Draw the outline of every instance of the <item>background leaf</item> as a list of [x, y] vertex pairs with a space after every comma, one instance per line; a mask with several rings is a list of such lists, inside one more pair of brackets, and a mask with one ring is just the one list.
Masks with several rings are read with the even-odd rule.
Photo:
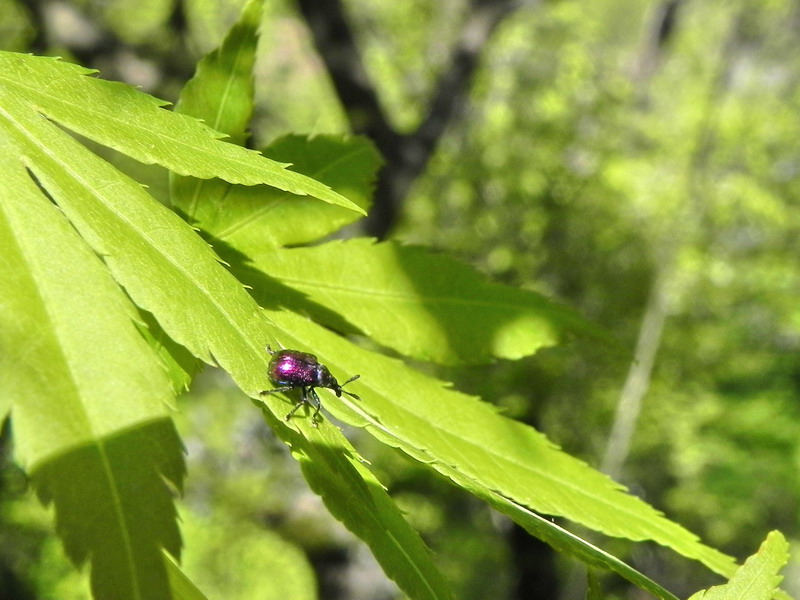
[[[245, 6], [238, 20], [231, 29], [221, 47], [211, 52], [201, 59], [193, 77], [183, 88], [174, 112], [191, 116], [202, 120], [215, 130], [226, 134], [234, 144], [243, 145], [247, 138], [247, 129], [252, 115], [253, 75], [262, 5], [261, 0], [251, 0]], [[170, 203], [191, 222], [197, 221], [198, 200], [203, 199], [199, 206], [209, 206], [213, 199], [222, 200], [230, 187], [227, 182], [216, 179], [197, 179], [170, 173]]]
[[226, 134], [232, 143], [243, 146], [247, 138], [247, 131], [252, 116], [254, 87], [253, 77], [258, 39], [258, 29], [261, 19], [263, 0], [248, 0], [241, 12], [238, 21], [231, 27], [222, 45], [202, 58], [197, 65], [194, 77], [185, 84], [175, 107], [175, 113], [190, 115], [203, 120], [214, 130]]
[[600, 337], [598, 330], [572, 311], [533, 292], [489, 282], [473, 269], [451, 258], [419, 247], [405, 246], [392, 242], [377, 243], [369, 239], [357, 239], [305, 248], [273, 249], [264, 246], [249, 253], [253, 266], [283, 285], [271, 287], [268, 280], [258, 292], [264, 303], [278, 302], [295, 310], [307, 311], [325, 323], [325, 313], [314, 308], [321, 306], [340, 315], [360, 331], [382, 345], [415, 358], [448, 364], [488, 362], [494, 358], [520, 358], [562, 341], [566, 334], [590, 334]]
[[[203, 201], [194, 207], [192, 222], [213, 238], [221, 254], [225, 251], [223, 244], [246, 254], [253, 254], [265, 247], [313, 242], [361, 218], [355, 212], [330, 204], [321, 204], [310, 199], [294, 197], [284, 192], [264, 186], [242, 187], [212, 180], [200, 182]], [[381, 161], [373, 144], [365, 138], [339, 135], [321, 135], [312, 137], [288, 135], [273, 142], [263, 150], [265, 154], [278, 160], [292, 163], [291, 169], [321, 181], [366, 210], [370, 206], [375, 177]]]
[[181, 510], [182, 533], [186, 542], [186, 548], [183, 554], [181, 576], [188, 579], [186, 575], [211, 598], [242, 598], [255, 597], [261, 600], [283, 600], [287, 598], [317, 598], [317, 584], [313, 568], [301, 549], [283, 538], [280, 533], [256, 523], [234, 524], [221, 519], [217, 509], [220, 503], [215, 503], [214, 511], [195, 513]]

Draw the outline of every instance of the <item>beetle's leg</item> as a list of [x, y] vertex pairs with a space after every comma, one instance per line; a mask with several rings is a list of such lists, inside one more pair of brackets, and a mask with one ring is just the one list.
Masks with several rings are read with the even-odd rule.
[[295, 405], [292, 409], [285, 417], [286, 421], [290, 420], [294, 413], [301, 407], [305, 404], [305, 400], [302, 400], [296, 404]]
[[[305, 388], [301, 388], [301, 399], [287, 415], [286, 414], [285, 420], [289, 420], [292, 416], [307, 400], [305, 394]], [[288, 392], [292, 391], [297, 388], [291, 386], [285, 386], [259, 392], [261, 396], [275, 393]]]
[[312, 416], [312, 426], [316, 427], [319, 420], [319, 415], [321, 408], [321, 402], [319, 397], [312, 386], [309, 390], [309, 395], [313, 401], [313, 403], [315, 406], [315, 410]]
[[276, 393], [287, 392], [292, 390], [293, 388], [290, 386], [283, 386], [285, 387], [273, 388], [275, 389], [265, 390], [258, 393], [261, 395], [266, 395]]
[[307, 402], [306, 393], [306, 388], [301, 386], [300, 399], [295, 405], [292, 409], [285, 417], [286, 421], [290, 420], [294, 413]]

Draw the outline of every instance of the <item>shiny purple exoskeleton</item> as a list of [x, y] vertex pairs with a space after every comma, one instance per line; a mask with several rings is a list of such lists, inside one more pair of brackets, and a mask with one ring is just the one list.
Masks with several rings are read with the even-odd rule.
[[261, 395], [290, 391], [296, 388], [301, 390], [300, 400], [284, 418], [288, 421], [297, 410], [306, 403], [312, 404], [315, 408], [312, 418], [312, 425], [316, 427], [321, 406], [321, 402], [315, 390], [316, 387], [328, 388], [334, 391], [339, 398], [344, 393], [360, 401], [360, 397], [341, 388], [360, 377], [360, 375], [355, 375], [340, 385], [326, 366], [320, 363], [314, 354], [288, 349], [273, 351], [269, 345], [266, 350], [272, 357], [268, 366], [268, 376], [271, 382], [280, 387], [260, 392]]

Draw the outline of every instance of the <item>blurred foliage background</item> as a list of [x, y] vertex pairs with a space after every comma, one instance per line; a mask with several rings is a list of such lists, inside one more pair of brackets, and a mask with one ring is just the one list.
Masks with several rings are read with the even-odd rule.
[[[542, 430], [566, 450], [605, 470], [709, 543], [742, 559], [775, 527], [794, 540], [795, 558], [785, 573], [787, 590], [800, 595], [797, 543], [800, 532], [800, 272], [797, 255], [800, 226], [800, 5], [790, 0], [724, 0], [712, 3], [675, 0], [410, 1], [393, 3], [345, 0], [340, 7], [353, 35], [366, 89], [375, 96], [396, 143], [411, 140], [436, 109], [430, 100], [438, 93], [455, 105], [387, 218], [365, 231], [434, 247], [470, 262], [496, 280], [541, 291], [576, 308], [618, 336], [619, 352], [577, 341], [520, 361], [459, 369], [421, 365]], [[309, 598], [389, 599], [397, 596], [364, 547], [335, 522], [305, 485], [287, 450], [273, 438], [250, 403], [219, 373], [208, 371], [179, 402], [178, 422], [187, 448], [190, 475], [182, 505], [187, 571], [211, 598]], [[233, 0], [0, 0], [0, 48], [65, 57], [173, 102], [200, 56], [217, 45], [242, 6]], [[437, 555], [459, 598], [581, 598], [585, 574], [473, 499], [357, 431], [347, 431]], [[323, 61], [326, 49], [312, 34], [308, 7], [282, 0], [266, 2], [256, 83], [257, 102], [251, 144], [259, 148], [283, 133], [369, 132]], [[13, 461], [10, 425], [3, 426], [0, 480], [0, 598], [86, 598], [86, 581], [68, 567], [52, 530], [52, 516], [39, 506]], [[658, 548], [618, 541], [596, 540], [681, 596], [716, 581], [701, 569]], [[476, 63], [461, 88], [446, 79], [455, 69], [454, 48], [470, 48]], [[166, 174], [126, 162], [124, 167], [159, 195], [165, 190]], [[476, 16], [495, 9], [495, 22], [480, 43], [468, 45]], [[610, 598], [640, 598], [616, 578], [603, 582]]]

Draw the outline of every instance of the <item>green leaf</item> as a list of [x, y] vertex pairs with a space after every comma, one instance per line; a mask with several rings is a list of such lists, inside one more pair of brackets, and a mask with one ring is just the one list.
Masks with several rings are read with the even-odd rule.
[[[361, 136], [337, 135], [317, 135], [313, 136], [287, 135], [274, 141], [264, 149], [264, 153], [275, 160], [292, 163], [292, 169], [325, 183], [367, 210], [371, 205], [376, 179], [383, 160], [372, 141], [368, 138]], [[322, 220], [327, 221], [329, 229], [311, 234], [302, 239], [285, 237], [290, 235], [291, 231], [280, 231], [281, 245], [294, 245], [319, 239], [358, 219], [356, 215], [331, 206], [309, 205], [305, 208], [299, 207], [295, 210], [284, 200], [282, 218], [275, 226], [290, 230], [287, 223], [292, 222], [296, 226], [306, 218], [308, 208], [323, 208], [327, 214], [322, 215]], [[269, 230], [272, 220], [263, 224]]]
[[[372, 339], [403, 354], [447, 364], [487, 362], [494, 357], [513, 359], [535, 353], [538, 349], [558, 343], [566, 333], [594, 333], [598, 330], [569, 309], [533, 292], [490, 282], [473, 269], [447, 256], [435, 254], [423, 248], [402, 245], [392, 242], [376, 243], [369, 239], [358, 239], [305, 248], [253, 250], [249, 255], [255, 267], [280, 282], [283, 286], [264, 285], [259, 291], [265, 301], [280, 302], [297, 310], [306, 310], [324, 321], [324, 314], [314, 310], [315, 304], [336, 312]], [[300, 299], [293, 290], [301, 292]]]
[[[325, 427], [321, 436], [310, 444], [296, 444], [287, 438], [310, 486], [323, 500], [329, 511], [361, 539], [367, 543], [388, 577], [398, 582], [409, 597], [416, 599], [452, 598], [451, 592], [434, 567], [430, 554], [420, 541], [418, 534], [408, 526], [399, 510], [375, 477], [364, 465], [353, 448], [344, 445], [337, 439], [341, 434], [336, 427]], [[342, 452], [321, 451], [318, 443], [326, 443], [341, 448]]]
[[[32, 474], [33, 483], [43, 503], [54, 502], [56, 510], [56, 529], [71, 560], [78, 566], [91, 559], [91, 580], [93, 596], [96, 600], [151, 600], [171, 598], [168, 579], [161, 557], [162, 547], [177, 555], [181, 544], [171, 490], [164, 484], [164, 478], [177, 485], [183, 477], [182, 448], [172, 421], [163, 417], [145, 424], [135, 423], [127, 430], [86, 442], [42, 463]], [[81, 413], [99, 409], [85, 402], [79, 407], [66, 406], [57, 414], [77, 421]], [[37, 435], [48, 435], [46, 424], [40, 419]], [[16, 433], [18, 412], [12, 411]]]
[[[251, 280], [266, 304], [281, 300], [285, 305], [314, 311], [314, 306], [297, 299], [290, 289], [297, 288], [312, 300], [346, 316], [350, 322], [385, 345], [412, 356], [449, 363], [486, 361], [492, 357], [518, 358], [558, 341], [561, 329], [590, 329], [575, 314], [533, 293], [487, 283], [469, 268], [445, 257], [433, 257], [423, 250], [386, 244], [364, 249], [368, 241], [352, 242], [344, 246], [297, 250], [289, 253], [271, 252], [271, 246], [312, 241], [353, 220], [346, 212], [334, 207], [318, 207], [287, 200], [286, 194], [271, 189], [231, 187], [221, 182], [195, 182], [193, 188], [186, 188], [187, 181], [173, 187], [176, 200], [193, 223], [209, 234], [224, 257], [234, 265], [238, 259], [225, 248], [253, 257], [264, 272], [283, 280], [290, 288], [272, 286]], [[367, 198], [378, 162], [369, 145], [331, 138], [317, 138], [307, 141], [291, 135], [264, 151], [280, 159], [295, 162], [295, 167], [354, 199]], [[221, 93], [205, 95], [220, 99], [215, 107], [187, 105], [194, 115], [213, 120], [226, 111], [236, 114], [242, 107], [223, 105]], [[208, 80], [208, 86], [214, 89], [213, 78], [202, 69], [185, 95], [192, 98], [199, 83]], [[227, 40], [222, 54], [213, 56], [218, 63], [229, 53], [228, 68], [234, 70], [239, 52], [223, 52], [231, 42]], [[235, 136], [243, 131], [244, 121], [233, 123], [227, 131]], [[356, 288], [341, 284], [349, 279], [360, 284]], [[329, 312], [316, 310], [315, 315], [322, 318]], [[386, 319], [388, 305], [394, 319]], [[419, 291], [420, 281], [428, 288]], [[294, 274], [307, 276], [301, 281]]]
[[[221, 47], [206, 55], [198, 64], [195, 75], [184, 87], [175, 108], [176, 113], [188, 115], [204, 121], [212, 128], [229, 136], [231, 142], [241, 145], [246, 141], [249, 122], [252, 114], [254, 90], [253, 76], [258, 38], [258, 28], [261, 15], [262, 1], [252, 0], [245, 5], [238, 22], [231, 29]], [[228, 183], [217, 179], [203, 180], [170, 173], [170, 193], [173, 206], [192, 222], [196, 220], [196, 214], [199, 198], [203, 199], [202, 207], [212, 205], [212, 199], [220, 201], [232, 186]]]
[[485, 500], [497, 510], [507, 515], [532, 535], [545, 542], [562, 554], [580, 561], [590, 568], [598, 568], [614, 572], [643, 590], [662, 600], [677, 600], [676, 596], [633, 568], [589, 542], [559, 526], [550, 519], [545, 518], [495, 493], [479, 488], [470, 488], [470, 482], [463, 482], [477, 496]]
[[[359, 216], [353, 212], [330, 204], [321, 204], [310, 199], [296, 198], [273, 188], [258, 186], [249, 188], [211, 181], [202, 183], [202, 200], [191, 214], [191, 222], [211, 236], [218, 247], [221, 242], [245, 254], [252, 254], [266, 247], [306, 243], [318, 240], [357, 220]], [[371, 142], [365, 138], [335, 135], [325, 135], [310, 137], [291, 135], [279, 139], [263, 150], [265, 154], [275, 159], [293, 163], [291, 168], [328, 185], [366, 210], [370, 206], [374, 180], [380, 164], [380, 157]]]
[[159, 358], [169, 377], [174, 395], [181, 394], [187, 390], [194, 376], [202, 366], [202, 362], [173, 340], [164, 332], [159, 324], [150, 313], [139, 311], [139, 316], [143, 324], [139, 329], [142, 335]]
[[[307, 195], [363, 213], [362, 209], [322, 184], [302, 175], [286, 170], [286, 166], [236, 145], [219, 141], [222, 135], [192, 118], [162, 109], [165, 103], [124, 84], [86, 77], [93, 71], [58, 60], [0, 51], [0, 110], [15, 128], [19, 128], [35, 114], [41, 114], [71, 130], [99, 143], [117, 150], [147, 164], [157, 163], [179, 174], [202, 178], [218, 177], [230, 182], [248, 185], [267, 184], [300, 195]], [[64, 135], [59, 130], [51, 130], [49, 136]]]
[[[217, 130], [228, 134], [234, 142], [243, 144], [253, 107], [253, 68], [255, 64], [261, 8], [261, 1], [251, 0], [245, 7], [238, 23], [232, 28], [221, 47], [203, 58], [194, 77], [183, 89], [175, 111], [204, 120]], [[218, 180], [199, 180], [192, 178], [173, 176], [171, 182], [171, 194], [173, 203], [192, 224], [203, 224], [203, 229], [221, 239], [232, 232], [251, 231], [258, 218], [251, 209], [243, 213], [241, 207], [253, 207], [262, 215], [268, 212], [274, 217], [275, 203], [291, 205], [292, 201], [299, 200], [283, 192], [262, 186], [252, 189], [235, 187]], [[293, 163], [296, 156], [301, 161], [301, 165], [293, 165], [293, 171], [311, 175], [316, 181], [332, 184], [311, 171], [303, 160], [309, 156], [328, 158], [327, 154], [320, 153], [318, 146], [313, 153], [291, 152], [292, 143], [282, 142], [279, 147], [290, 146], [290, 152], [284, 152], [283, 164]], [[330, 211], [312, 200], [311, 205], [324, 215], [328, 212], [342, 221], [356, 218], [351, 211], [337, 206]], [[365, 201], [357, 201], [359, 211], [364, 214]], [[264, 245], [263, 227], [257, 231], [263, 236], [256, 243]], [[341, 160], [336, 165], [335, 174], [342, 173]], [[333, 187], [343, 194], [348, 194], [353, 190]], [[321, 164], [326, 170], [333, 166], [329, 160]], [[291, 138], [303, 147], [302, 138]], [[310, 203], [304, 202], [300, 206], [306, 210]], [[269, 150], [273, 157], [281, 151]], [[341, 178], [333, 177], [333, 184], [338, 183]], [[279, 206], [279, 211], [287, 209]]]
[[213, 129], [229, 136], [230, 141], [238, 145], [243, 145], [247, 138], [247, 131], [252, 113], [254, 92], [253, 71], [255, 64], [258, 39], [258, 29], [261, 20], [262, 0], [249, 0], [242, 10], [239, 20], [230, 30], [221, 47], [209, 53], [198, 63], [195, 75], [182, 89], [179, 100], [175, 107], [175, 112], [200, 118]]
[[[123, 175], [68, 136], [60, 135], [53, 124], [46, 120], [29, 118], [19, 124], [26, 137], [13, 140], [20, 148], [14, 150], [87, 243], [102, 258], [113, 275], [140, 308], [152, 314], [171, 338], [207, 363], [216, 362], [229, 373], [242, 389], [255, 398], [266, 383], [264, 345], [275, 342], [275, 329], [239, 282], [223, 268], [207, 244], [182, 219], [149, 196], [137, 183]], [[447, 585], [434, 566], [423, 543], [403, 519], [384, 491], [364, 469], [351, 446], [336, 428], [326, 425], [313, 429], [305, 418], [285, 423], [286, 401], [270, 395], [258, 404], [266, 407], [265, 416], [278, 435], [291, 446], [295, 455], [303, 457], [304, 472], [344, 524], [364, 537], [388, 574], [396, 579], [401, 588], [421, 598], [437, 599], [450, 597]]]
[[[266, 413], [267, 421], [292, 448], [310, 485], [323, 499], [330, 511], [368, 544], [386, 572], [413, 598], [449, 598], [450, 593], [418, 536], [407, 524], [380, 484], [356, 457], [356, 453], [336, 430], [325, 428], [312, 432], [325, 437], [325, 443], [311, 443]], [[274, 243], [287, 243], [300, 238], [306, 240], [325, 235], [353, 219], [349, 212], [334, 206], [322, 206], [305, 202], [298, 206], [284, 193], [264, 187], [243, 188], [216, 181], [203, 181], [174, 177], [172, 181], [173, 203], [196, 225], [200, 225], [215, 238], [215, 244], [236, 242], [242, 247], [261, 247], [269, 238]], [[251, 13], [255, 4], [249, 3], [238, 26], [231, 32], [220, 50], [209, 55], [201, 64], [195, 77], [182, 94], [178, 109], [217, 124], [236, 139], [242, 139], [252, 103], [251, 76], [243, 65], [253, 66], [257, 23]], [[299, 171], [307, 173], [356, 199], [360, 205], [368, 206], [369, 190], [377, 168], [377, 155], [369, 142], [338, 137], [320, 137], [309, 140], [291, 135], [273, 145], [269, 152], [291, 158]], [[295, 215], [307, 215], [310, 209], [314, 216], [305, 227], [286, 227]], [[252, 338], [242, 339], [246, 352], [263, 368], [264, 354], [260, 351], [252, 357]], [[222, 86], [215, 73], [224, 73], [229, 79]], [[276, 399], [269, 395], [270, 410], [275, 412]], [[240, 90], [235, 94], [222, 94], [222, 88]], [[254, 383], [248, 382], [242, 389], [253, 390]], [[215, 353], [216, 358], [225, 367], [225, 359]], [[266, 330], [261, 332], [260, 340], [268, 339]], [[287, 411], [284, 404], [278, 413], [281, 417]]]
[[726, 584], [713, 587], [707, 590], [698, 592], [692, 596], [689, 600], [769, 600], [777, 596], [787, 597], [777, 588], [783, 578], [778, 574], [780, 570], [788, 561], [788, 544], [782, 534], [776, 530], [769, 534], [757, 553], [748, 558], [744, 564], [740, 566]]
[[562, 516], [599, 532], [636, 541], [652, 540], [690, 558], [697, 559], [717, 573], [728, 574], [734, 569], [733, 559], [703, 544], [692, 534], [638, 498], [627, 493], [624, 487], [577, 459], [563, 452], [533, 428], [501, 416], [494, 407], [469, 396], [446, 389], [443, 383], [407, 368], [398, 361], [361, 349], [297, 315], [269, 312], [270, 318], [291, 334], [278, 337], [282, 346], [314, 351], [337, 377], [358, 373], [362, 377], [348, 388], [363, 398], [359, 401], [343, 396], [325, 404], [329, 411], [344, 421], [357, 426], [365, 426], [375, 437], [433, 468], [474, 493], [493, 493], [515, 504], [544, 514]]
[[[127, 600], [169, 598], [166, 572], [161, 561], [161, 547], [178, 556], [181, 547], [171, 489], [180, 487], [184, 472], [181, 443], [165, 408], [172, 395], [166, 374], [133, 323], [136, 311], [97, 258], [79, 238], [60, 212], [47, 200], [21, 164], [3, 160], [0, 169], [0, 287], [0, 390], [11, 399], [16, 456], [29, 472], [42, 501], [55, 503], [57, 528], [70, 559], [80, 566], [91, 558], [91, 583], [95, 599]], [[11, 152], [6, 138], [0, 137], [0, 152], [5, 156], [19, 156], [19, 150]]]

